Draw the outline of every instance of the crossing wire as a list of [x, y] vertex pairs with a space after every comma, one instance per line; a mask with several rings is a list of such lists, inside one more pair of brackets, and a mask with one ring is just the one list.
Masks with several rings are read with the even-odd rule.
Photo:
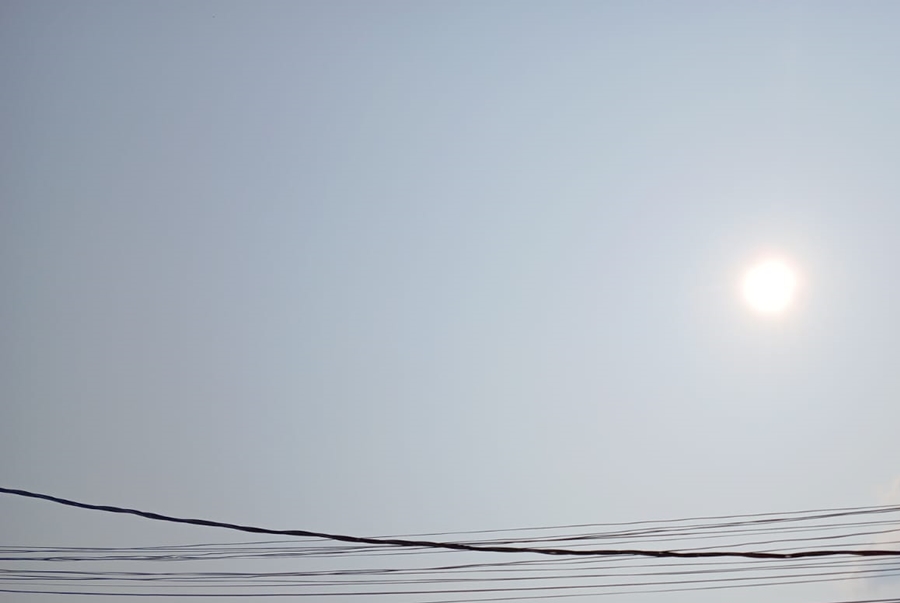
[[[518, 546], [462, 543], [400, 538], [378, 538], [335, 534], [305, 530], [281, 530], [201, 519], [183, 518], [130, 508], [86, 503], [26, 490], [0, 487], [0, 493], [46, 501], [77, 508], [120, 514], [128, 514], [156, 521], [219, 528], [248, 533], [317, 538], [341, 542], [411, 548], [420, 548], [492, 553], [525, 553], [557, 556], [612, 557], [635, 556], [640, 557], [688, 559], [693, 558], [796, 559], [806, 558], [843, 556], [874, 557], [889, 557], [900, 556], [900, 551], [883, 549], [820, 549], [785, 552], [718, 550], [687, 551], [638, 549], [596, 549], [542, 548]], [[890, 512], [897, 511], [897, 507], [883, 507], [860, 511], [847, 511], [832, 513], [830, 517], [853, 514]]]

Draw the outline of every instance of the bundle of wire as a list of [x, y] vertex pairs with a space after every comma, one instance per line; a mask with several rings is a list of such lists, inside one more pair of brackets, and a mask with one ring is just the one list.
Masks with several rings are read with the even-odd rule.
[[[900, 507], [870, 507], [606, 524], [592, 524], [380, 537], [390, 540], [441, 542], [490, 548], [515, 547], [535, 550], [515, 555], [424, 546], [341, 542], [320, 538], [291, 538], [165, 546], [115, 548], [0, 546], [0, 592], [157, 597], [327, 597], [329, 601], [373, 597], [401, 602], [444, 603], [554, 599], [616, 595], [716, 591], [831, 582], [888, 583], [900, 575], [900, 555], [861, 556], [846, 554], [865, 549], [897, 550], [900, 539]], [[794, 558], [703, 557], [663, 558], [628, 555], [542, 555], [541, 549], [587, 551], [625, 548], [652, 551], [802, 554]], [[893, 598], [857, 599], [873, 603], [900, 602], [900, 595]], [[825, 550], [826, 556], [804, 556], [804, 552]]]

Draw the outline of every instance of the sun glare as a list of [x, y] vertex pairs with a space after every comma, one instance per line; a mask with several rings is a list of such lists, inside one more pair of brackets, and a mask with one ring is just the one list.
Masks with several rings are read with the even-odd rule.
[[791, 268], [783, 261], [776, 259], [768, 259], [755, 265], [745, 274], [742, 284], [742, 291], [745, 299], [752, 309], [762, 314], [777, 315], [782, 313], [789, 308], [794, 298], [797, 287], [797, 277]]

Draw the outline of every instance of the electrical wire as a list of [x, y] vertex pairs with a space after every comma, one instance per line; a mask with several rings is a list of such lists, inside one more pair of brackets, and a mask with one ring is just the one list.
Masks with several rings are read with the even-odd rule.
[[[123, 547], [0, 545], [0, 593], [132, 597], [387, 597], [409, 603], [482, 603], [650, 593], [696, 592], [844, 582], [860, 584], [863, 589], [900, 582], [900, 551], [894, 549], [900, 529], [900, 507], [865, 507], [617, 523], [589, 524], [372, 537], [334, 535], [302, 530], [277, 530], [197, 519], [186, 519], [121, 507], [88, 504], [21, 490], [0, 488], [0, 492], [80, 508], [134, 515], [154, 520], [274, 535], [282, 539]], [[829, 549], [800, 548], [827, 541]], [[508, 553], [537, 554], [511, 559]], [[898, 599], [868, 600], [872, 603], [887, 603]], [[857, 554], [874, 551], [888, 554]]]
[[[319, 538], [329, 540], [352, 543], [495, 553], [529, 553], [546, 555], [585, 556], [639, 556], [659, 558], [700, 558], [737, 557], [751, 559], [790, 559], [844, 555], [867, 557], [900, 556], [900, 551], [885, 549], [824, 549], [789, 552], [742, 551], [720, 550], [690, 551], [634, 549], [595, 549], [545, 548], [420, 540], [393, 538], [376, 538], [335, 534], [305, 530], [281, 530], [200, 519], [182, 518], [129, 508], [85, 503], [30, 491], [0, 487], [0, 493], [38, 499], [78, 508], [121, 514], [129, 514], [157, 521], [220, 528], [251, 533]], [[866, 513], [895, 511], [898, 507], [887, 507], [877, 510], [871, 510]], [[815, 518], [844, 516], [855, 513], [848, 511]]]

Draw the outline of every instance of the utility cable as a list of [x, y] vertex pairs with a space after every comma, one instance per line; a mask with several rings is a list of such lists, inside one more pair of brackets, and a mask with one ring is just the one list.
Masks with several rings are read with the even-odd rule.
[[747, 551], [691, 551], [628, 549], [589, 549], [543, 548], [468, 544], [464, 543], [390, 538], [376, 538], [326, 533], [306, 530], [282, 530], [228, 523], [204, 519], [181, 518], [157, 513], [115, 506], [90, 504], [25, 490], [0, 487], [0, 493], [46, 501], [77, 508], [120, 514], [129, 514], [156, 521], [220, 528], [249, 533], [318, 538], [342, 542], [400, 547], [424, 548], [479, 552], [508, 553], [527, 553], [560, 556], [635, 556], [659, 558], [711, 558], [730, 557], [754, 559], [792, 559], [816, 557], [843, 556], [877, 557], [900, 556], [899, 550], [865, 549], [831, 550], [825, 549], [788, 552], [784, 553]]

